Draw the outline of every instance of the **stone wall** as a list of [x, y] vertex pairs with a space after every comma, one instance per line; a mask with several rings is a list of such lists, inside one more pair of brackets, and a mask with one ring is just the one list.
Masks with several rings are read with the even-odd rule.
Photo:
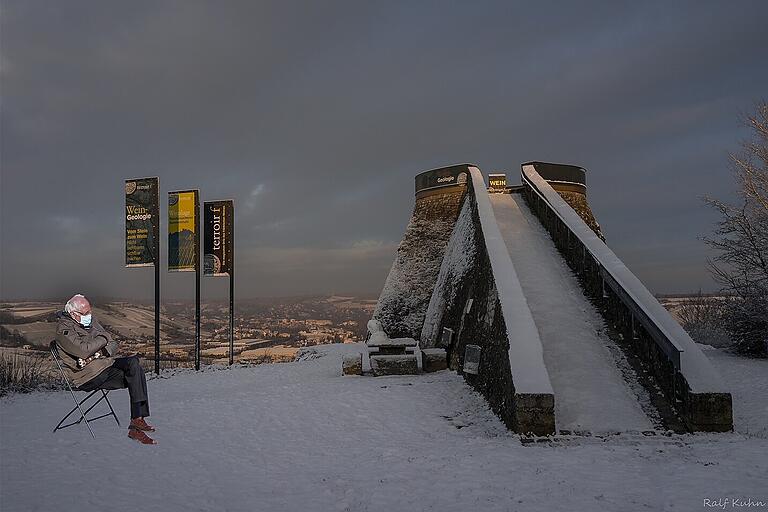
[[466, 191], [466, 186], [456, 186], [433, 190], [417, 197], [414, 210], [404, 236], [398, 248], [395, 261], [388, 276], [374, 312], [374, 318], [380, 321], [386, 333], [391, 337], [410, 337], [419, 339], [428, 305], [440, 268], [444, 253], [461, 208]]
[[603, 240], [605, 239], [598, 222], [592, 211], [585, 194], [578, 192], [559, 190], [555, 187], [553, 187], [558, 193], [576, 212], [595, 233], [599, 237]]
[[[420, 344], [422, 348], [437, 347], [446, 348], [450, 368], [459, 372], [469, 384], [484, 396], [492, 409], [513, 431], [523, 434], [548, 435], [555, 432], [554, 396], [549, 385], [540, 393], [531, 393], [516, 389], [510, 358], [514, 357], [515, 348], [510, 349], [510, 338], [479, 215], [475, 193], [471, 188], [465, 200], [441, 266], [422, 331]], [[476, 375], [463, 372], [465, 347], [469, 344], [481, 346], [480, 364]], [[443, 328], [450, 328], [454, 334], [447, 344], [441, 335]]]

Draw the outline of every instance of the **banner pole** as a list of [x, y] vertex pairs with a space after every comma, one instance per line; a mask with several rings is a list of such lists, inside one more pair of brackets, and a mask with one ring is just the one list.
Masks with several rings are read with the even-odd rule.
[[200, 357], [201, 351], [200, 336], [201, 332], [200, 327], [200, 289], [201, 283], [200, 279], [201, 275], [200, 264], [200, 232], [202, 228], [200, 224], [200, 210], [199, 193], [195, 191], [195, 204], [194, 208], [195, 224], [194, 244], [195, 258], [196, 291], [195, 306], [195, 369], [200, 371]]
[[229, 365], [233, 365], [234, 337], [234, 211], [231, 211], [230, 238], [229, 237], [231, 248], [230, 257], [232, 262], [229, 271], [229, 276], [230, 280], [229, 287], [229, 317]]
[[156, 257], [155, 262], [155, 315], [155, 323], [154, 327], [155, 335], [155, 371], [156, 375], [160, 375], [160, 254], [159, 231], [159, 216], [158, 214], [157, 225], [154, 230], [155, 232], [155, 253]]
[[230, 291], [229, 298], [229, 363], [230, 367], [233, 363], [234, 338], [233, 334], [234, 320], [234, 273], [231, 269], [230, 272], [230, 283], [229, 287]]
[[[154, 365], [155, 373], [159, 374], [160, 306], [160, 243], [159, 238], [160, 234], [159, 177], [125, 179], [125, 267], [146, 267], [154, 265], [155, 269], [155, 301], [154, 310], [155, 322]], [[150, 356], [147, 352], [142, 351], [142, 357], [148, 360]]]

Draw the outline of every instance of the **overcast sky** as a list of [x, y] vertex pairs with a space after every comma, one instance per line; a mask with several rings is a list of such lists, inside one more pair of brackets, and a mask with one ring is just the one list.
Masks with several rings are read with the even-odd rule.
[[[504, 170], [517, 178], [522, 161], [539, 160], [578, 164], [588, 169], [589, 199], [611, 246], [654, 292], [691, 291], [714, 286], [705, 269], [708, 250], [697, 237], [708, 233], [715, 218], [701, 202], [701, 195], [735, 198], [727, 157], [748, 134], [741, 117], [768, 95], [767, 34], [768, 2], [433, 2], [124, 2], [1, 1], [0, 5], [1, 179], [0, 298], [67, 297], [73, 293], [142, 298], [152, 297], [152, 270], [123, 268], [123, 179], [144, 176], [160, 176], [163, 229], [167, 228], [164, 196], [169, 189], [200, 188], [202, 200], [234, 198], [236, 206], [237, 293], [242, 297], [329, 293], [379, 293], [413, 207], [413, 176], [421, 171], [457, 162], [476, 162], [484, 173]], [[193, 276], [166, 273], [163, 266], [163, 296], [193, 298]], [[224, 296], [227, 279], [204, 278], [204, 297]]]

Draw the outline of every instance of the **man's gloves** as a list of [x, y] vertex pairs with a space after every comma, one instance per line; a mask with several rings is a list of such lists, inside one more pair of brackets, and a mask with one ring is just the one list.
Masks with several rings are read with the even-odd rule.
[[99, 350], [91, 356], [87, 358], [83, 359], [84, 358], [78, 358], [77, 361], [77, 365], [78, 369], [82, 369], [83, 368], [89, 363], [93, 360], [105, 356], [102, 354], [102, 350]]

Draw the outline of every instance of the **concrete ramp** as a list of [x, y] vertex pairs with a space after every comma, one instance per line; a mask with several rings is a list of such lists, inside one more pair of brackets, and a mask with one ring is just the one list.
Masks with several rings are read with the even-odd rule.
[[645, 400], [647, 392], [635, 381], [619, 350], [604, 333], [604, 322], [599, 313], [585, 297], [575, 276], [562, 259], [550, 237], [537, 218], [531, 212], [520, 194], [493, 194], [490, 198], [496, 220], [522, 287], [541, 339], [544, 359], [555, 395], [556, 422], [558, 429], [600, 431], [644, 430], [655, 427], [641, 407], [639, 400]]

